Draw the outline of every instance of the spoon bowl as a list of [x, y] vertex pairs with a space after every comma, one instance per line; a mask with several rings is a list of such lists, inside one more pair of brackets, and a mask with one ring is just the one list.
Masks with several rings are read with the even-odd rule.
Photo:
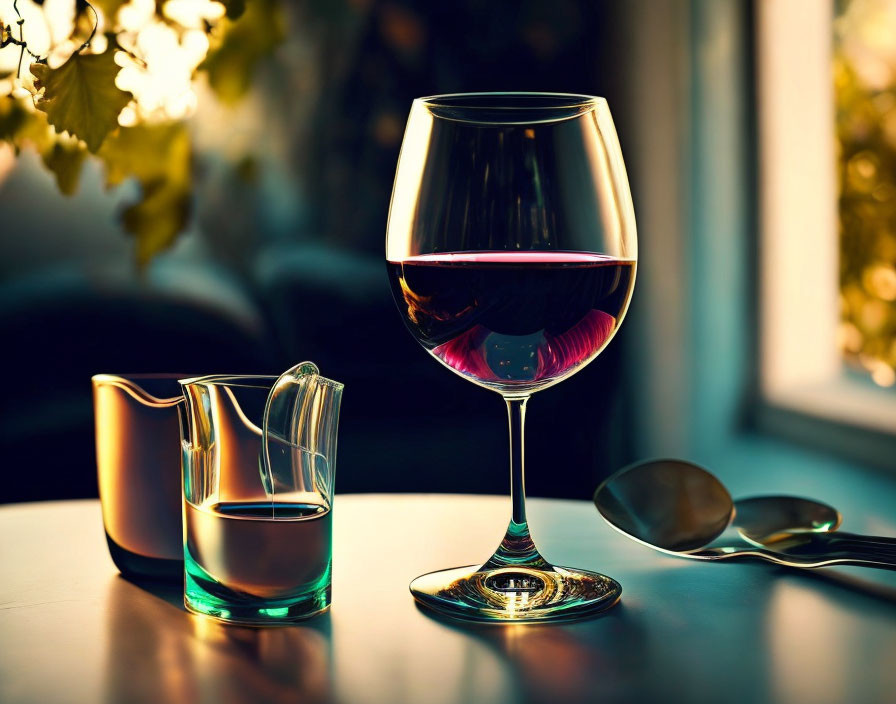
[[769, 545], [777, 540], [789, 538], [798, 533], [819, 532], [828, 532], [837, 530], [841, 523], [841, 515], [836, 509], [824, 503], [795, 496], [759, 496], [736, 500], [735, 507], [734, 525], [744, 538], [759, 545]]
[[721, 482], [709, 472], [696, 464], [674, 459], [658, 459], [631, 465], [617, 472], [599, 486], [594, 495], [595, 504], [605, 519], [624, 534], [650, 546], [675, 553], [696, 550], [709, 544], [725, 531], [734, 516], [734, 506], [731, 496]]

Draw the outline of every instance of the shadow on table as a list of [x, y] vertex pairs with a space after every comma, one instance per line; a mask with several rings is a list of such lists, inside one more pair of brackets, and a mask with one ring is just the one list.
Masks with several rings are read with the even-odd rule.
[[632, 672], [644, 667], [644, 654], [648, 648], [647, 630], [636, 612], [620, 603], [598, 617], [552, 624], [468, 623], [448, 618], [417, 604], [419, 612], [450, 629], [481, 640], [495, 650], [512, 670], [528, 700], [576, 702], [595, 701], [598, 694], [594, 689], [595, 681], [604, 683], [598, 695], [602, 702], [627, 701], [631, 693], [625, 686], [626, 678], [619, 673]]
[[182, 591], [176, 584], [154, 581], [134, 582], [119, 576], [109, 582], [107, 622], [109, 648], [105, 659], [105, 700], [109, 702], [148, 701], [176, 704], [201, 701], [230, 702], [259, 701], [282, 702], [332, 702], [332, 651], [329, 614], [324, 614], [300, 626], [261, 628], [232, 626], [186, 612], [182, 604]]
[[183, 584], [181, 580], [156, 579], [134, 577], [118, 574], [117, 579], [129, 583], [177, 608], [187, 614], [186, 608], [183, 603], [184, 596], [183, 591]]

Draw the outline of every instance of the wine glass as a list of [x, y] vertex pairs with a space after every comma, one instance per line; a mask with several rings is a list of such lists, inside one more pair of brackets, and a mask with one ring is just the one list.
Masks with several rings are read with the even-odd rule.
[[606, 101], [598, 97], [552, 93], [467, 93], [421, 98], [413, 101], [397, 167], [387, 227], [386, 256], [393, 296], [411, 334], [442, 364], [469, 381], [502, 394], [509, 417], [512, 514], [508, 529], [496, 552], [484, 564], [438, 571], [414, 579], [410, 588], [417, 601], [450, 616], [479, 621], [548, 621], [577, 618], [605, 610], [617, 602], [622, 591], [617, 581], [595, 572], [551, 565], [541, 556], [532, 539], [526, 520], [523, 458], [525, 408], [530, 395], [566, 379], [594, 359], [613, 337], [625, 314], [632, 293], [636, 266], [636, 227], [629, 188], [616, 132]]

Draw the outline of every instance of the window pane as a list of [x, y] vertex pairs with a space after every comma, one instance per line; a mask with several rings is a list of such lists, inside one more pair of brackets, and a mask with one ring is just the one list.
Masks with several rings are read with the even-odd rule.
[[896, 388], [896, 0], [839, 0], [836, 5], [834, 60], [838, 153], [840, 244], [840, 292], [841, 318], [839, 340], [844, 360], [849, 367], [868, 377], [880, 386]]

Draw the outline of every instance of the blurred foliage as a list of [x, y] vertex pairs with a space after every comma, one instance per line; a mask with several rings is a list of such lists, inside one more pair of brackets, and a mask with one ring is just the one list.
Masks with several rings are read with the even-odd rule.
[[136, 239], [136, 264], [143, 268], [155, 254], [170, 246], [189, 223], [193, 194], [193, 145], [186, 123], [198, 100], [194, 87], [205, 73], [211, 91], [207, 98], [233, 106], [250, 88], [258, 62], [273, 52], [286, 35], [286, 22], [280, 0], [75, 0], [45, 4], [40, 0], [0, 1], [0, 139], [12, 144], [17, 154], [24, 149], [36, 150], [66, 196], [76, 192], [82, 165], [89, 158], [98, 160], [105, 167], [107, 187], [112, 188], [131, 178], [141, 187], [139, 199], [122, 209], [122, 227]]
[[87, 156], [87, 150], [83, 142], [73, 137], [55, 134], [49, 124], [45, 113], [33, 110], [27, 110], [22, 104], [11, 97], [0, 97], [0, 139], [13, 145], [17, 154], [23, 149], [33, 149], [40, 155], [44, 164], [53, 174], [61, 193], [71, 195], [76, 192], [81, 168]]
[[105, 142], [99, 154], [106, 167], [106, 183], [108, 187], [114, 187], [128, 178], [135, 177], [141, 187], [142, 197], [124, 210], [122, 216], [125, 229], [137, 238], [136, 258], [139, 266], [145, 266], [154, 254], [170, 246], [176, 236], [185, 226], [189, 217], [192, 194], [192, 161], [190, 136], [185, 124], [181, 122], [159, 125], [139, 125], [132, 127], [122, 127]]
[[[221, 22], [219, 44], [212, 49], [200, 68], [207, 72], [209, 84], [220, 100], [227, 104], [234, 104], [243, 97], [251, 85], [254, 70], [258, 62], [266, 56], [285, 38], [286, 26], [284, 13], [276, 0], [251, 0], [236, 20], [230, 20], [230, 14]], [[238, 7], [237, 3], [231, 2], [228, 6], [228, 14], [233, 7]]]
[[838, 3], [835, 30], [834, 69], [838, 155], [840, 238], [840, 295], [841, 309], [840, 344], [845, 360], [853, 367], [863, 370], [880, 386], [896, 386], [896, 0], [842, 0]]
[[71, 195], [76, 192], [81, 168], [84, 161], [87, 156], [87, 150], [76, 140], [65, 141], [59, 140], [52, 143], [42, 156], [44, 163], [55, 175], [59, 189], [64, 195]]

